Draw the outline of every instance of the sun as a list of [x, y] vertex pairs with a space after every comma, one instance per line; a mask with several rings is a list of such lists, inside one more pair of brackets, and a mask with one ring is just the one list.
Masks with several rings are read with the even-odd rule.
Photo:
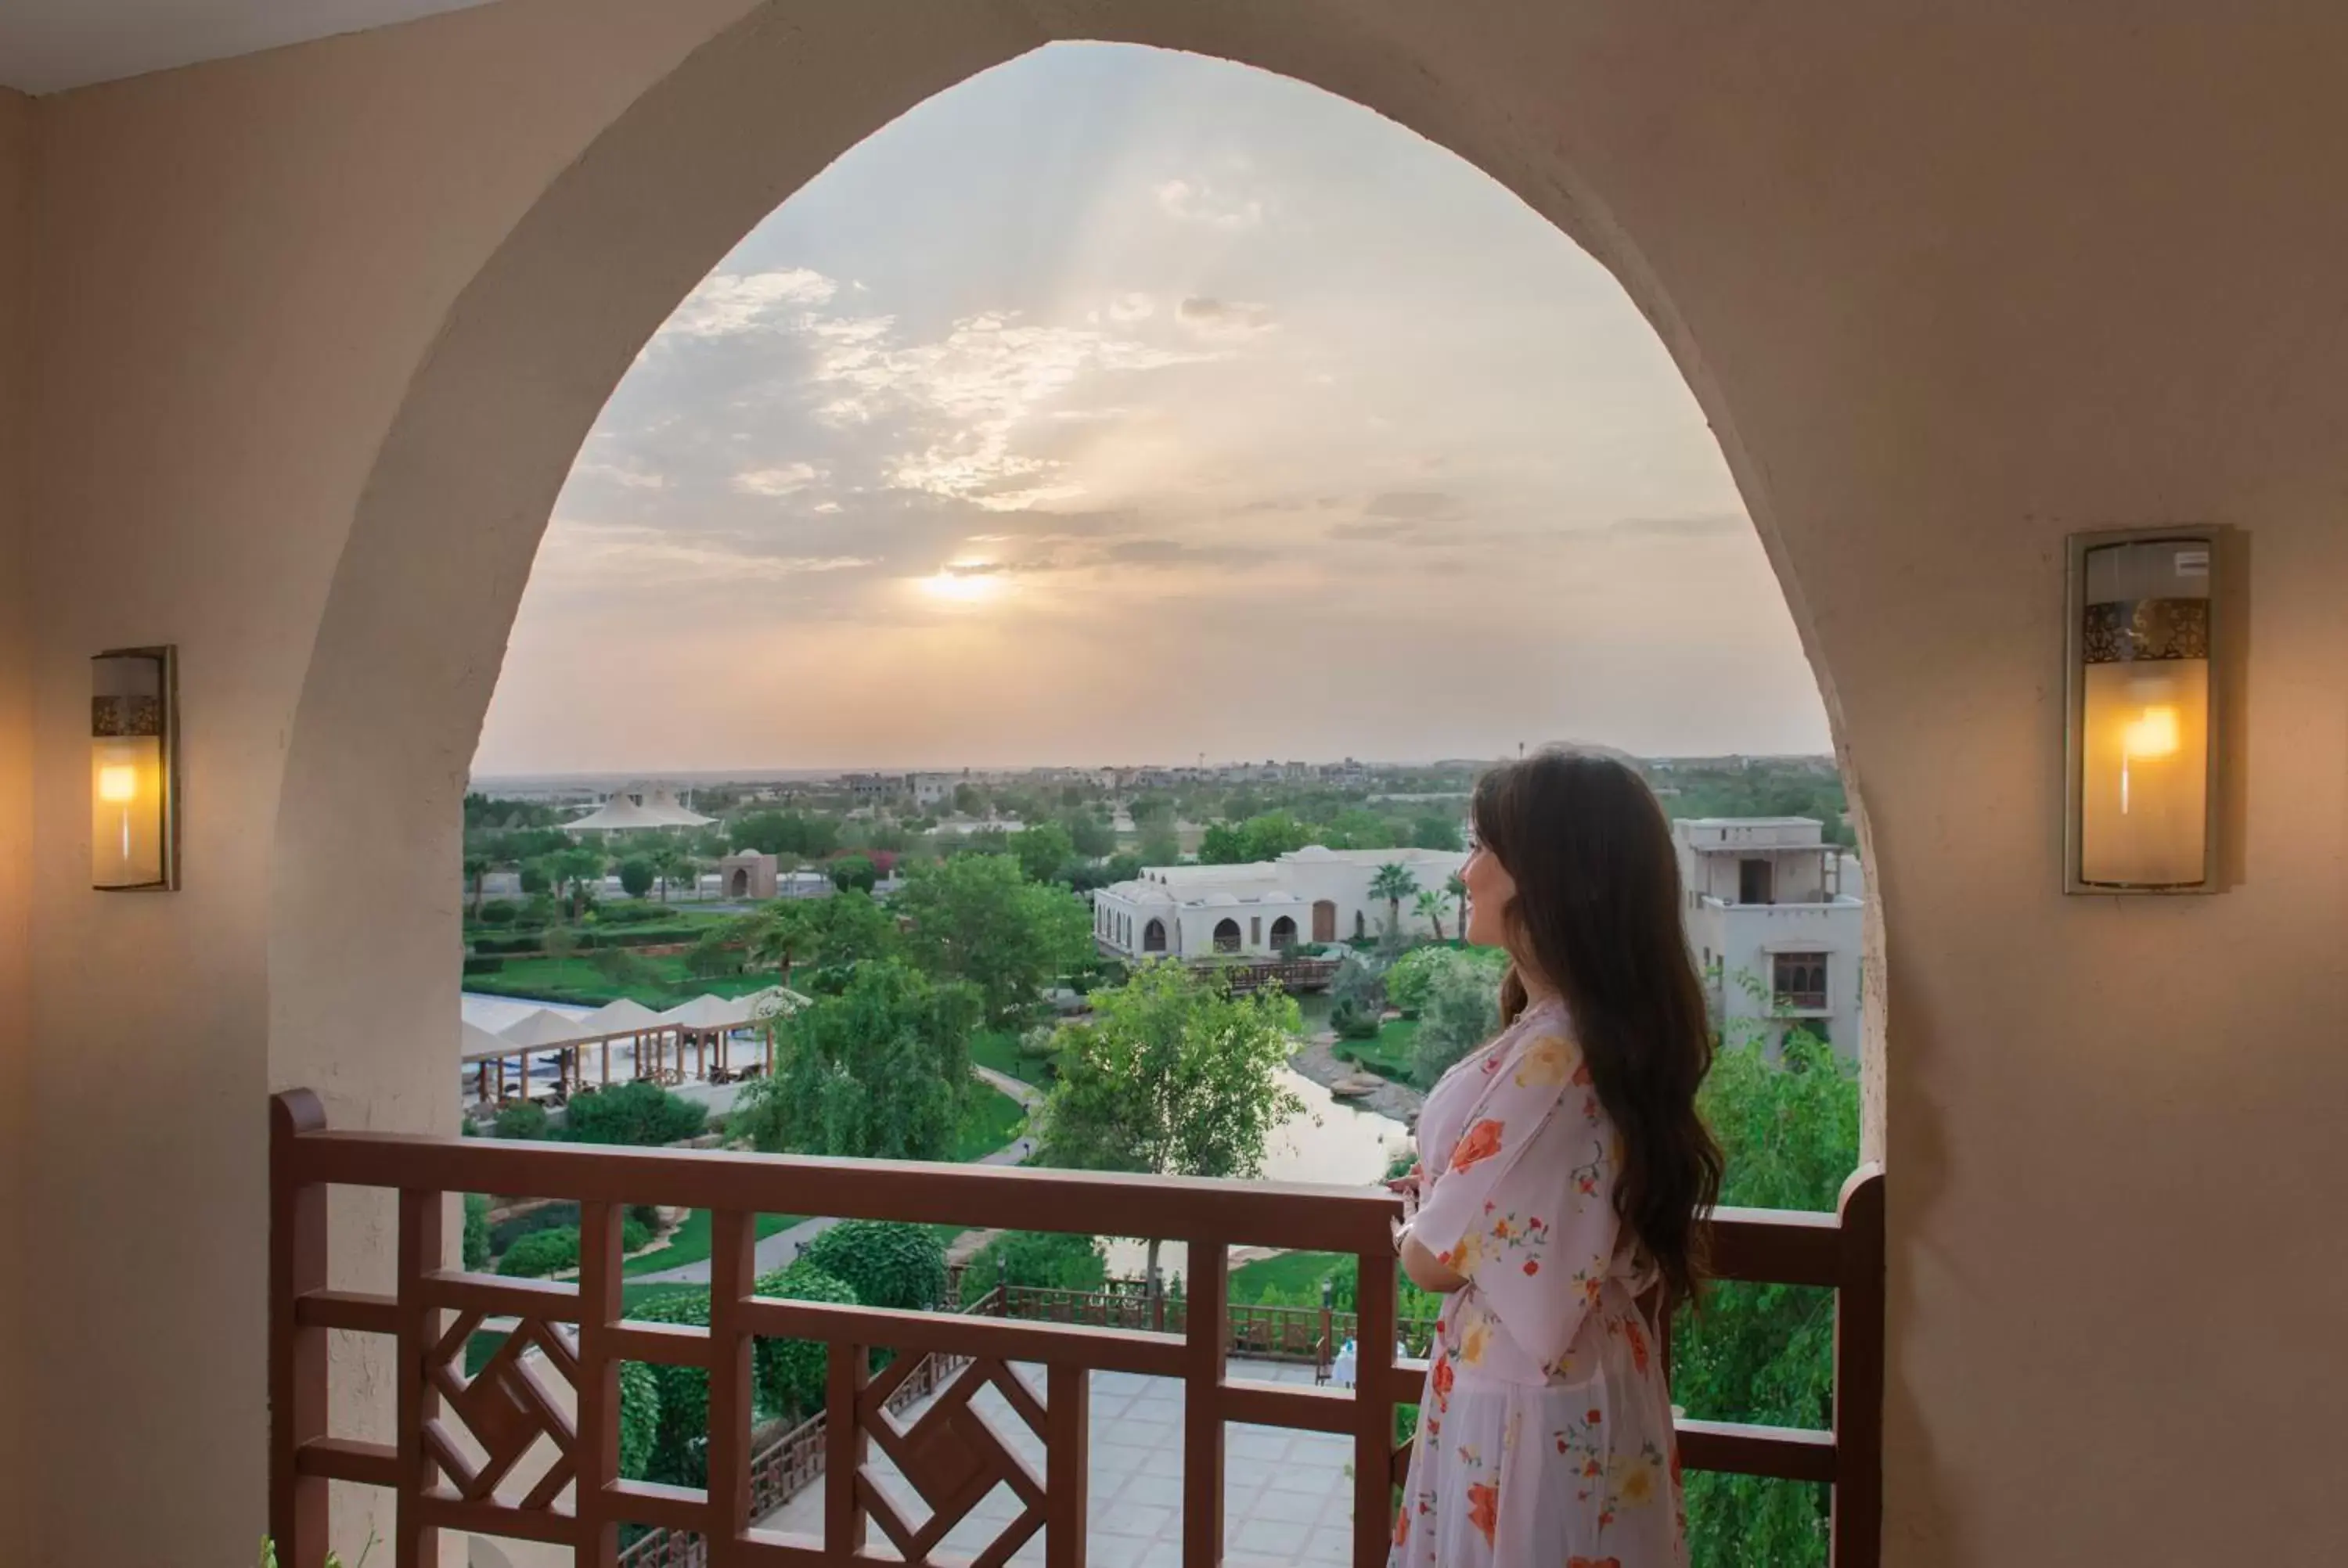
[[1004, 587], [1004, 576], [994, 563], [984, 561], [958, 561], [948, 564], [934, 575], [918, 580], [918, 586], [931, 597], [953, 602], [971, 604], [983, 603], [999, 597]]

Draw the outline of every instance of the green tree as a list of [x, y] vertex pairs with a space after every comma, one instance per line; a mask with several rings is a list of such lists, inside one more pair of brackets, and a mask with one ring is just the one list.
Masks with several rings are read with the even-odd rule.
[[1420, 1010], [1420, 1026], [1413, 1042], [1413, 1076], [1423, 1085], [1432, 1085], [1450, 1066], [1498, 1032], [1498, 990], [1504, 964], [1473, 958], [1465, 954], [1447, 954], [1449, 960], [1437, 968], [1427, 986]]
[[1431, 815], [1417, 818], [1412, 828], [1411, 842], [1420, 847], [1457, 852], [1465, 846], [1460, 825], [1457, 819], [1438, 815]]
[[643, 856], [633, 856], [620, 861], [617, 871], [623, 890], [630, 898], [642, 898], [652, 890], [657, 874], [651, 860]]
[[973, 1257], [963, 1275], [962, 1299], [966, 1306], [999, 1284], [1035, 1288], [1097, 1291], [1107, 1282], [1107, 1257], [1098, 1237], [1064, 1233], [1007, 1231], [995, 1238]]
[[[828, 1381], [829, 1345], [819, 1340], [759, 1338], [754, 1344], [753, 1375], [756, 1403], [770, 1417], [787, 1419], [806, 1419], [823, 1408]], [[880, 1305], [864, 1302], [852, 1286], [801, 1257], [786, 1268], [757, 1277], [757, 1294], [785, 1299], [839, 1306]]]
[[1117, 837], [1107, 820], [1093, 810], [1078, 810], [1069, 814], [1065, 822], [1071, 838], [1075, 854], [1087, 859], [1097, 859], [1114, 855], [1117, 849]]
[[1400, 931], [1400, 907], [1402, 900], [1418, 891], [1417, 879], [1407, 866], [1399, 863], [1387, 863], [1380, 866], [1370, 880], [1370, 890], [1373, 896], [1385, 899], [1389, 905], [1389, 931], [1398, 936]]
[[1019, 866], [1031, 882], [1048, 883], [1061, 880], [1076, 851], [1070, 833], [1056, 822], [1033, 823], [1012, 839], [1012, 851]]
[[[1092, 1021], [1064, 1028], [1058, 1080], [1044, 1109], [1040, 1152], [1044, 1164], [1176, 1175], [1249, 1178], [1260, 1174], [1271, 1132], [1303, 1105], [1278, 1080], [1301, 1022], [1295, 1002], [1272, 989], [1234, 998], [1219, 981], [1196, 977], [1178, 962], [1144, 964], [1123, 986], [1092, 992]], [[1148, 1239], [1148, 1277], [1155, 1288], [1159, 1239]]]
[[706, 1130], [706, 1108], [648, 1081], [635, 1081], [572, 1100], [566, 1109], [563, 1138], [572, 1143], [655, 1147], [695, 1137]]
[[850, 1157], [937, 1160], [949, 1153], [973, 1081], [967, 1040], [979, 1022], [980, 1000], [973, 988], [954, 983], [936, 984], [901, 960], [883, 959], [860, 963], [840, 995], [818, 999], [776, 1023], [776, 1067], [773, 1076], [752, 1081], [738, 1102], [728, 1129], [763, 1151], [805, 1153]]
[[1422, 918], [1427, 921], [1437, 941], [1444, 940], [1443, 920], [1447, 911], [1447, 899], [1445, 894], [1437, 889], [1422, 889], [1417, 892], [1414, 904], [1415, 912]]
[[1392, 825], [1384, 818], [1364, 808], [1352, 807], [1334, 813], [1321, 836], [1323, 842], [1333, 847], [1349, 849], [1380, 849], [1395, 847], [1399, 840]]
[[1179, 836], [1170, 818], [1161, 822], [1154, 821], [1141, 828], [1138, 846], [1138, 856], [1142, 866], [1161, 866], [1179, 864], [1181, 857]]
[[959, 814], [968, 816], [979, 815], [985, 808], [985, 798], [982, 790], [968, 783], [961, 783], [955, 786], [953, 794], [953, 808]]
[[682, 844], [672, 841], [664, 843], [654, 849], [649, 858], [658, 881], [661, 902], [666, 903], [673, 885], [680, 881], [697, 887], [700, 863]]
[[801, 1252], [798, 1261], [847, 1283], [863, 1304], [882, 1308], [927, 1311], [935, 1308], [944, 1297], [946, 1284], [945, 1248], [938, 1232], [924, 1225], [850, 1220], [828, 1227]]
[[965, 981], [980, 989], [989, 1027], [1014, 1027], [1026, 1020], [1050, 983], [1083, 963], [1093, 950], [1091, 914], [1083, 900], [1065, 889], [1029, 881], [1016, 862], [1004, 856], [967, 855], [913, 868], [906, 886], [892, 900], [892, 907], [910, 923], [905, 947], [915, 961], [936, 979]]
[[470, 893], [469, 915], [476, 922], [480, 918], [486, 876], [495, 866], [495, 863], [488, 855], [468, 854], [462, 859], [463, 875]]
[[864, 856], [843, 856], [830, 862], [827, 869], [835, 888], [840, 892], [855, 891], [869, 895], [877, 883], [878, 873], [871, 860]]
[[466, 1194], [463, 1199], [462, 1266], [468, 1271], [478, 1271], [488, 1263], [490, 1254], [488, 1196], [481, 1194]]
[[542, 863], [551, 886], [564, 895], [568, 917], [575, 921], [592, 895], [592, 886], [600, 886], [606, 869], [606, 857], [601, 849], [578, 846], [543, 857]]
[[1453, 901], [1456, 913], [1455, 935], [1463, 941], [1468, 938], [1468, 889], [1462, 875], [1454, 873], [1447, 878], [1444, 890]]
[[[1747, 1026], [1724, 1045], [1700, 1095], [1700, 1107], [1727, 1158], [1721, 1202], [1755, 1207], [1830, 1210], [1858, 1158], [1859, 1100], [1856, 1071], [1805, 1030], [1790, 1030], [1772, 1061], [1764, 1026]], [[1714, 1284], [1699, 1310], [1683, 1309], [1673, 1330], [1673, 1401], [1698, 1418], [1807, 1427], [1828, 1423], [1832, 1384], [1833, 1296], [1811, 1286]], [[1692, 1563], [1709, 1568], [1751, 1563], [1823, 1565], [1827, 1559], [1826, 1518], [1818, 1488], [1690, 1471], [1686, 1478]]]

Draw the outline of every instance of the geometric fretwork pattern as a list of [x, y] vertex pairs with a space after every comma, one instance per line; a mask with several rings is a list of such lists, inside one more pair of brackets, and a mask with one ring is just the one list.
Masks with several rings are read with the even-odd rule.
[[479, 1313], [461, 1313], [428, 1355], [426, 1375], [431, 1388], [441, 1397], [444, 1417], [454, 1417], [485, 1453], [478, 1465], [467, 1456], [445, 1418], [427, 1419], [423, 1435], [426, 1452], [462, 1498], [476, 1501], [489, 1500], [498, 1485], [541, 1437], [557, 1450], [554, 1462], [519, 1506], [525, 1512], [546, 1512], [575, 1474], [576, 1426], [523, 1356], [533, 1346], [575, 1391], [579, 1377], [576, 1344], [567, 1327], [539, 1319], [522, 1318], [478, 1374], [469, 1379], [461, 1370], [467, 1342], [483, 1320]]
[[992, 1385], [1041, 1440], [1049, 1443], [1045, 1404], [1019, 1374], [998, 1360], [979, 1358], [965, 1366], [910, 1425], [900, 1428], [884, 1409], [888, 1398], [922, 1360], [918, 1356], [901, 1357], [869, 1384], [858, 1406], [860, 1424], [931, 1511], [918, 1529], [904, 1520], [880, 1489], [869, 1464], [858, 1472], [858, 1491], [863, 1507], [909, 1562], [923, 1562], [942, 1539], [999, 1484], [1007, 1484], [1024, 1506], [1020, 1513], [983, 1550], [972, 1556], [973, 1568], [999, 1568], [1044, 1525], [1045, 1488], [1033, 1470], [1004, 1442], [972, 1402], [980, 1391]]

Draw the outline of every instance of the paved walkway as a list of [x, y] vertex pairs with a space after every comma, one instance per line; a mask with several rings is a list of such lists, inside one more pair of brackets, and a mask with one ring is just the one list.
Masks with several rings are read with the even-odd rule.
[[[1096, 1372], [1091, 1378], [1087, 1558], [1108, 1568], [1179, 1568], [1180, 1561], [1183, 1391], [1180, 1382], [1120, 1372]], [[1233, 1423], [1226, 1437], [1226, 1568], [1289, 1568], [1351, 1563], [1352, 1444], [1348, 1437]], [[1022, 1511], [1010, 1488], [1000, 1484], [945, 1537], [944, 1549], [975, 1556]], [[994, 1433], [1041, 1476], [1045, 1471], [1043, 1442], [991, 1385], [971, 1401]], [[819, 1481], [760, 1522], [765, 1528], [817, 1539], [823, 1534], [825, 1489]], [[902, 1518], [916, 1526], [929, 1515], [915, 1492], [875, 1446], [869, 1468]], [[1310, 1387], [1313, 1368], [1299, 1365], [1233, 1360], [1233, 1375]], [[1041, 1532], [1009, 1560], [1014, 1568], [1029, 1568], [1045, 1561]], [[1041, 1401], [1045, 1376], [1039, 1366], [1018, 1367]], [[897, 1419], [901, 1430], [920, 1416], [927, 1403]], [[870, 1537], [876, 1549], [887, 1549], [887, 1539], [876, 1524]]]
[[[815, 1238], [839, 1222], [833, 1217], [816, 1217], [758, 1240], [755, 1252], [756, 1274], [762, 1275], [788, 1266]], [[1045, 1098], [1039, 1091], [1017, 1080], [983, 1067], [973, 1067], [978, 1077], [1017, 1102], [1032, 1114]], [[630, 1284], [709, 1283], [712, 1266], [705, 1260], [655, 1273], [629, 1276]], [[1023, 1132], [1022, 1138], [972, 1163], [991, 1165], [1016, 1165], [1025, 1159], [1026, 1138]]]

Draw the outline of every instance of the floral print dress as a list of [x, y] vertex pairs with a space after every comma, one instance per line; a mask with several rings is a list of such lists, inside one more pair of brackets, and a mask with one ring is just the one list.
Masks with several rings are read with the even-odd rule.
[[1540, 1002], [1439, 1081], [1420, 1114], [1421, 1203], [1411, 1235], [1468, 1283], [1445, 1299], [1395, 1534], [1392, 1568], [1679, 1568], [1687, 1562], [1672, 1411], [1658, 1348], [1636, 1299], [1655, 1276], [1613, 1208], [1621, 1140], [1598, 1099], [1561, 1003]]

